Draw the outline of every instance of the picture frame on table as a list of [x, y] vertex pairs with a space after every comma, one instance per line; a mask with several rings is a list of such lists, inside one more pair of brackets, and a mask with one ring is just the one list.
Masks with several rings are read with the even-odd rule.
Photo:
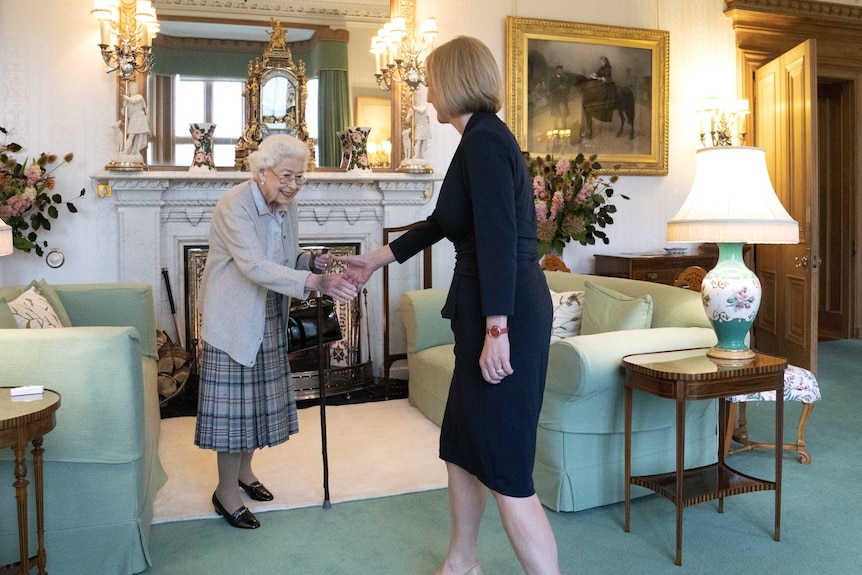
[[623, 175], [668, 175], [669, 35], [667, 31], [515, 17], [506, 17], [507, 63], [507, 122], [523, 151], [532, 155], [575, 156], [580, 152], [587, 156], [596, 154], [603, 173]]

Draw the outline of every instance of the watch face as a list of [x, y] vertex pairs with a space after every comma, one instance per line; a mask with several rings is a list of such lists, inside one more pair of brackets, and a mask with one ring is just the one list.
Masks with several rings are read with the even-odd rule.
[[488, 333], [491, 337], [496, 338], [500, 336], [501, 332], [499, 327], [495, 325], [490, 328], [489, 327]]

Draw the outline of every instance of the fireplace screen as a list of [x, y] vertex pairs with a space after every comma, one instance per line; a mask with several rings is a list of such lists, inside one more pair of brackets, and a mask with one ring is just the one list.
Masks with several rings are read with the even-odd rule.
[[[361, 331], [360, 327], [362, 299], [367, 294], [362, 294], [350, 302], [336, 302], [336, 310], [344, 338], [325, 347], [326, 380], [327, 395], [352, 392], [369, 387], [373, 382], [370, 357], [362, 361]], [[196, 306], [201, 277], [205, 266], [208, 246], [186, 246], [185, 251], [186, 328], [188, 345], [195, 358], [199, 358], [202, 342], [200, 337], [201, 317]], [[289, 354], [295, 391], [298, 399], [319, 397], [318, 358], [318, 349], [309, 349]], [[353, 255], [357, 253], [357, 245], [330, 246], [330, 253], [334, 255]], [[343, 264], [335, 263], [329, 271], [335, 273], [343, 271]]]

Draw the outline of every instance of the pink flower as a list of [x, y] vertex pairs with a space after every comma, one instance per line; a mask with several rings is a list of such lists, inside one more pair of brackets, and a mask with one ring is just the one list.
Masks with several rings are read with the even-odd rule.
[[557, 162], [555, 170], [556, 175], [560, 176], [568, 172], [570, 166], [570, 162], [568, 158], [563, 157]]
[[550, 218], [555, 219], [558, 213], [564, 209], [564, 203], [563, 194], [559, 191], [554, 193], [551, 204], [550, 213]]
[[41, 179], [42, 173], [41, 167], [38, 164], [34, 163], [29, 166], [26, 172], [26, 176], [27, 184], [31, 186], [35, 185]]

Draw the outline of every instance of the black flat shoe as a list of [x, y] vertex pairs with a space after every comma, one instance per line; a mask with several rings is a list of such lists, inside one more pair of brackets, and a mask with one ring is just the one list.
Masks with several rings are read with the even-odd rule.
[[255, 529], [261, 526], [259, 522], [251, 511], [244, 505], [232, 513], [228, 513], [219, 501], [214, 491], [212, 498], [212, 502], [217, 513], [225, 518], [229, 524], [233, 527], [245, 529]]
[[253, 500], [260, 501], [271, 501], [275, 498], [273, 495], [261, 482], [257, 481], [247, 485], [240, 481], [239, 480], [239, 485]]

